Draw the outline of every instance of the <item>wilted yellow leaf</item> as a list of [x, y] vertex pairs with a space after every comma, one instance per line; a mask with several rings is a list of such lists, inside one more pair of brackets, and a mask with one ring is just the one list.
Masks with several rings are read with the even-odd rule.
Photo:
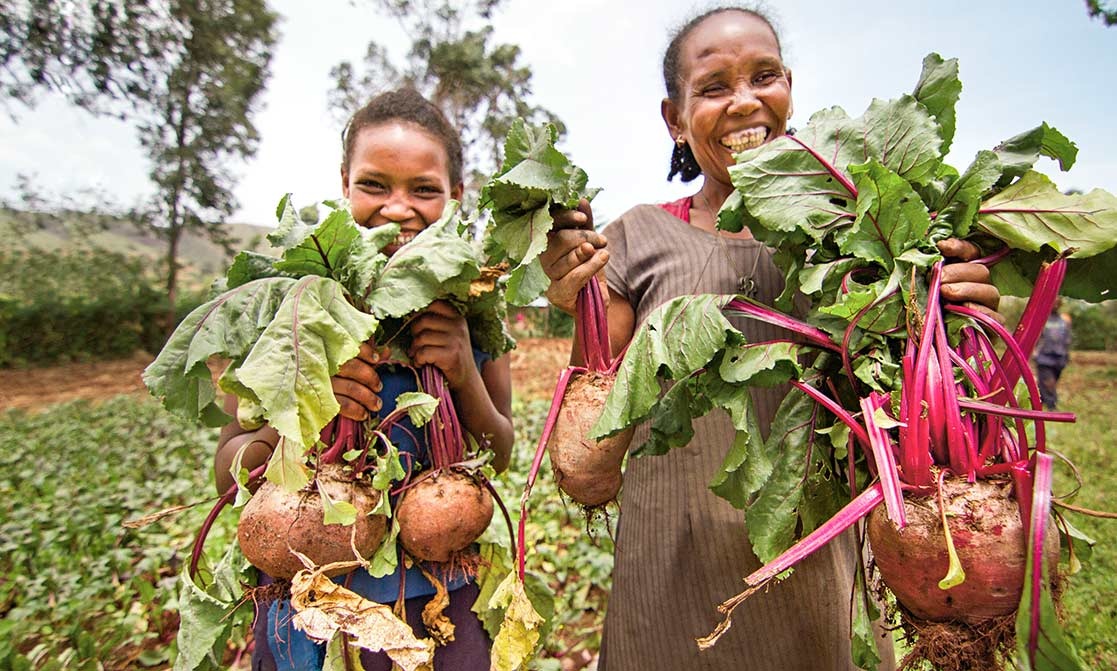
[[490, 608], [505, 608], [505, 616], [499, 632], [494, 640], [491, 655], [491, 671], [514, 671], [521, 668], [532, 656], [536, 648], [544, 618], [538, 614], [528, 598], [523, 585], [518, 579], [516, 572], [511, 571], [494, 593], [489, 602]]
[[438, 645], [443, 646], [454, 640], [455, 636], [455, 625], [444, 613], [449, 604], [449, 595], [444, 582], [433, 575], [420, 565], [420, 570], [436, 589], [436, 594], [432, 596], [422, 610], [422, 620], [428, 632], [434, 639]]
[[434, 640], [417, 638], [409, 625], [395, 616], [390, 607], [367, 600], [327, 578], [324, 572], [357, 562], [340, 562], [298, 572], [291, 580], [291, 603], [296, 612], [293, 618], [294, 625], [314, 640], [329, 641], [343, 631], [349, 636], [352, 644], [374, 652], [382, 651], [404, 671], [433, 671]]
[[507, 262], [503, 262], [495, 266], [485, 266], [481, 268], [479, 277], [471, 281], [470, 286], [469, 293], [471, 297], [478, 297], [495, 290], [497, 281], [502, 275], [508, 272], [509, 266]]

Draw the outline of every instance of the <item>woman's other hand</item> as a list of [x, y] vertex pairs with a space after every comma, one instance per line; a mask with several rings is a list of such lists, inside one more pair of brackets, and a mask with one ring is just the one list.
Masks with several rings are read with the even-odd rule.
[[943, 265], [942, 276], [941, 297], [948, 302], [961, 304], [981, 312], [995, 319], [1000, 323], [1005, 323], [1004, 317], [997, 311], [1000, 297], [999, 291], [990, 281], [990, 273], [985, 265], [971, 262], [981, 256], [981, 250], [971, 242], [954, 238], [950, 238], [937, 243], [938, 249], [948, 261], [954, 261]]
[[379, 412], [383, 403], [377, 394], [382, 390], [383, 386], [376, 369], [377, 364], [388, 356], [388, 348], [378, 349], [366, 341], [361, 344], [360, 350], [357, 356], [343, 364], [331, 379], [333, 392], [341, 407], [340, 414], [344, 417], [356, 421], [364, 421], [372, 414]]
[[609, 258], [605, 237], [593, 230], [593, 214], [588, 200], [582, 199], [576, 209], [554, 208], [551, 213], [554, 220], [554, 226], [548, 236], [548, 246], [540, 256], [541, 265], [551, 282], [546, 295], [551, 304], [569, 314], [574, 314], [577, 293], [589, 280], [603, 270]]

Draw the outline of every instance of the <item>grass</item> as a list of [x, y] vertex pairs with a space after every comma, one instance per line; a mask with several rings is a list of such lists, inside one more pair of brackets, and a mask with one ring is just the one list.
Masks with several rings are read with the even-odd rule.
[[[1113, 419], [1112, 403], [1117, 399], [1117, 353], [1080, 352], [1075, 353], [1059, 384], [1060, 410], [1075, 412], [1079, 421], [1073, 424], [1048, 425], [1048, 441], [1051, 448], [1065, 455], [1080, 471], [1084, 483], [1072, 502], [1077, 506], [1097, 510], [1117, 511], [1111, 492], [1117, 491], [1117, 471], [1114, 467], [1114, 458], [1117, 454], [1117, 424]], [[1071, 577], [1064, 599], [1066, 625], [1088, 669], [1117, 669], [1117, 605], [1112, 598], [1117, 592], [1117, 521], [1069, 513], [1068, 518], [1074, 526], [1097, 541], [1083, 571]], [[1077, 484], [1070, 469], [1063, 467], [1057, 473], [1055, 491], [1056, 495], [1068, 492]]]

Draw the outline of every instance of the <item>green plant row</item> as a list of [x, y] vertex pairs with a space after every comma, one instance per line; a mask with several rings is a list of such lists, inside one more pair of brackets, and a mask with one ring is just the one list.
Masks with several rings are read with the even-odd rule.
[[[168, 309], [165, 295], [141, 258], [103, 250], [85, 249], [50, 251], [20, 249], [0, 252], [0, 367], [22, 367], [72, 361], [94, 360], [126, 356], [138, 350], [157, 351], [162, 345], [168, 331]], [[177, 319], [201, 302], [201, 294], [183, 294], [176, 307]]]

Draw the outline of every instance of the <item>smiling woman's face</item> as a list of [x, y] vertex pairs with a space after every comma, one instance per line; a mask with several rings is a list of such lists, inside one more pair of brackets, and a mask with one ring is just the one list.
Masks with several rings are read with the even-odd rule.
[[730, 185], [727, 167], [734, 163], [733, 154], [760, 145], [784, 134], [791, 109], [791, 75], [784, 68], [776, 35], [765, 21], [747, 12], [728, 11], [712, 15], [697, 25], [685, 39], [680, 51], [680, 101], [664, 100], [663, 114], [673, 138], [684, 137], [707, 179]]
[[383, 250], [389, 255], [439, 218], [450, 197], [461, 200], [462, 184], [451, 185], [448, 152], [439, 140], [421, 127], [410, 123], [393, 121], [361, 128], [355, 142], [349, 162], [342, 174], [343, 195], [350, 200], [352, 214], [357, 224], [367, 228], [397, 222], [401, 227], [400, 237]]

